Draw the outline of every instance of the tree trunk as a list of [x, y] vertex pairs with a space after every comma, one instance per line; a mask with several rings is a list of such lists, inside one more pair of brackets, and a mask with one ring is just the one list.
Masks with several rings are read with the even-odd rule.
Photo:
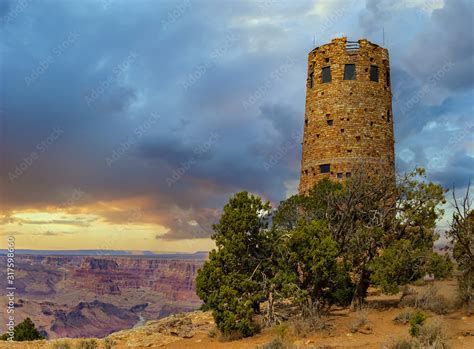
[[367, 291], [370, 285], [370, 274], [367, 270], [363, 270], [354, 294], [351, 304], [351, 310], [353, 311], [361, 308], [364, 303], [365, 299], [367, 295]]
[[275, 324], [274, 306], [274, 302], [273, 291], [270, 291], [268, 296], [268, 300], [267, 317], [268, 325], [271, 326]]

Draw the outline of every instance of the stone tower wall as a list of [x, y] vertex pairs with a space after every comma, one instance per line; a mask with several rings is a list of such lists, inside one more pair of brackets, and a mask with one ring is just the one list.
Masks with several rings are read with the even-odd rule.
[[[358, 164], [365, 167], [369, 172], [394, 174], [394, 144], [389, 62], [388, 50], [363, 39], [356, 42], [348, 42], [346, 38], [338, 38], [329, 43], [316, 48], [309, 53], [304, 133], [299, 193], [306, 193], [316, 182], [325, 177], [336, 180], [343, 180], [350, 177]], [[344, 80], [345, 64], [355, 64], [355, 80]], [[324, 67], [331, 67], [331, 81], [322, 83]], [[371, 73], [378, 70], [378, 81], [371, 80]]]

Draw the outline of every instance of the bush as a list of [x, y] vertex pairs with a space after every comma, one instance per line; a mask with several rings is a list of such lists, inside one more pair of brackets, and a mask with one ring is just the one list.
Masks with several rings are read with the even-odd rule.
[[442, 325], [438, 319], [429, 324], [420, 326], [419, 331], [418, 337], [409, 339], [405, 338], [398, 339], [394, 341], [390, 344], [388, 346], [389, 349], [449, 349], [449, 345]]
[[388, 347], [390, 349], [415, 349], [414, 341], [409, 339], [401, 338], [403, 339], [398, 339], [392, 342]]
[[394, 317], [393, 321], [394, 323], [404, 325], [408, 323], [413, 314], [413, 312], [409, 311], [403, 311]]
[[368, 318], [367, 310], [365, 309], [361, 309], [356, 312], [356, 317], [351, 323], [351, 332], [355, 333], [356, 332], [361, 328], [369, 323]]
[[215, 328], [213, 328], [209, 330], [207, 334], [208, 337], [211, 338], [215, 338], [217, 336], [217, 332]]
[[409, 330], [409, 334], [413, 337], [418, 337], [420, 333], [420, 330], [426, 319], [426, 315], [423, 312], [417, 311], [412, 316], [409, 321], [410, 326]]
[[278, 338], [282, 340], [283, 342], [287, 337], [290, 329], [288, 325], [289, 324], [282, 324], [275, 326], [275, 332]]
[[278, 339], [274, 339], [272, 342], [259, 346], [257, 346], [257, 349], [288, 349], [288, 346], [283, 343], [282, 340]]
[[402, 298], [400, 302], [400, 306], [405, 307], [411, 307], [428, 311], [431, 311], [437, 314], [442, 315], [449, 313], [450, 306], [449, 302], [443, 296], [438, 294], [438, 289], [435, 285], [430, 285], [421, 293], [409, 294]]
[[93, 339], [89, 339], [91, 340], [82, 340], [76, 344], [76, 349], [96, 349], [98, 348], [97, 343], [97, 341]]
[[304, 337], [313, 332], [322, 330], [328, 327], [328, 325], [324, 318], [317, 316], [305, 318], [299, 317], [300, 318], [295, 318], [290, 322], [290, 326], [292, 334], [300, 337]]
[[434, 321], [421, 327], [418, 338], [421, 343], [425, 346], [429, 346], [434, 349], [446, 349], [449, 347], [447, 343], [447, 337], [446, 337], [442, 323], [436, 318]]
[[[44, 338], [39, 332], [36, 328], [33, 322], [30, 318], [26, 318], [25, 320], [14, 327], [14, 338], [13, 336], [14, 341], [21, 341], [40, 340]], [[7, 334], [5, 334], [0, 337], [0, 340], [7, 340], [10, 336]]]

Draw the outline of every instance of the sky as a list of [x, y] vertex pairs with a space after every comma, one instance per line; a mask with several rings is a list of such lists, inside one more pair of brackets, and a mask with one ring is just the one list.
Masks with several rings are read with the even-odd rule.
[[192, 252], [212, 249], [211, 228], [229, 197], [242, 189], [257, 194], [274, 205], [296, 193], [299, 177], [308, 51], [337, 37], [346, 36], [351, 40], [364, 38], [388, 48], [390, 54], [397, 172], [402, 173], [418, 166], [426, 167], [429, 179], [450, 188], [465, 189], [474, 172], [474, 119], [473, 115], [474, 67], [473, 1], [467, 0], [327, 0], [315, 1], [239, 0], [177, 1], [75, 0], [0, 0], [0, 238], [15, 235], [17, 249], [80, 249], [178, 251]]

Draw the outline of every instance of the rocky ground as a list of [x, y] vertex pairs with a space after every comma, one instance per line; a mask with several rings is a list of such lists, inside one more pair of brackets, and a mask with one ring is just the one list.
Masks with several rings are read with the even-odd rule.
[[[296, 335], [290, 333], [286, 336], [286, 340], [295, 344], [297, 348], [329, 348], [333, 349], [342, 348], [378, 349], [390, 343], [397, 338], [408, 337], [408, 324], [397, 324], [392, 321], [399, 313], [412, 309], [407, 307], [401, 308], [399, 303], [400, 295], [390, 296], [379, 295], [374, 292], [369, 298], [369, 307], [362, 312], [352, 312], [347, 309], [335, 309], [325, 321], [327, 327], [323, 330]], [[133, 348], [137, 349], [150, 348], [181, 349], [181, 348], [204, 349], [222, 348], [226, 349], [249, 348], [255, 349], [270, 342], [282, 334], [282, 327], [266, 329], [254, 337], [233, 341], [223, 341], [218, 335], [210, 312], [195, 311], [171, 316], [163, 319], [147, 322], [144, 326], [114, 333], [107, 338], [115, 344], [111, 348], [118, 349]], [[429, 315], [428, 322], [438, 320], [442, 322], [451, 348], [461, 348], [470, 349], [474, 348], [474, 316], [466, 317], [463, 312], [456, 310], [443, 315], [438, 315], [429, 311], [425, 311]], [[63, 343], [62, 339], [53, 341], [41, 341], [26, 343], [17, 343], [12, 345], [0, 344], [0, 348], [28, 348], [35, 349], [39, 348], [58, 349], [57, 343]], [[455, 282], [450, 280], [436, 283], [439, 293], [452, 303], [456, 286]], [[75, 349], [84, 340], [78, 339], [67, 340], [71, 349]], [[103, 339], [100, 339], [97, 348], [105, 348]], [[426, 286], [414, 287], [419, 290], [423, 290]], [[357, 326], [363, 316], [364, 320], [362, 325]]]

